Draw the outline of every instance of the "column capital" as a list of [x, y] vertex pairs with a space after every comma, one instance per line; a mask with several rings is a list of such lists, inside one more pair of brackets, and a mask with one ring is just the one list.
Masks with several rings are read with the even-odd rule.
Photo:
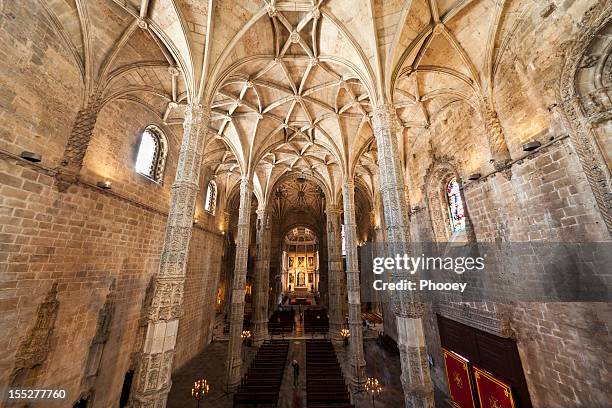
[[400, 304], [393, 306], [392, 310], [395, 316], [398, 317], [416, 319], [422, 319], [425, 314], [425, 307], [424, 303], [416, 301], [411, 301], [409, 302], [404, 302]]
[[329, 216], [342, 214], [343, 210], [342, 207], [341, 207], [337, 205], [328, 205], [327, 207], [326, 205], [325, 213]]
[[343, 185], [343, 189], [346, 188], [350, 188], [354, 189], [355, 187], [355, 183], [353, 179], [349, 178], [348, 178], [344, 181]]
[[375, 107], [372, 113], [373, 124], [375, 128], [382, 128], [391, 126], [395, 121], [397, 117], [396, 113], [395, 108], [392, 104], [382, 104]]
[[211, 115], [209, 109], [198, 103], [191, 103], [186, 105], [185, 112], [185, 120], [189, 119], [187, 118], [193, 119], [193, 118], [206, 116], [207, 118]]
[[254, 189], [253, 188], [253, 185], [252, 180], [244, 176], [240, 179], [240, 189], [247, 188], [250, 190]]

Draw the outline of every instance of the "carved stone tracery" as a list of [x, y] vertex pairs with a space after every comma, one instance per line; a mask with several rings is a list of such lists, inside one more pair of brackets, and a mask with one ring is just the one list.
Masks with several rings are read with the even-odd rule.
[[109, 292], [103, 305], [98, 315], [98, 320], [95, 333], [90, 346], [88, 356], [86, 361], [85, 374], [82, 381], [83, 385], [86, 389], [91, 388], [94, 384], [95, 379], [98, 375], [102, 356], [105, 345], [108, 340], [110, 333], [110, 329], [115, 309], [116, 287], [116, 281], [114, 278], [109, 288]]
[[43, 302], [38, 306], [35, 324], [29, 331], [25, 338], [21, 343], [15, 356], [15, 362], [13, 372], [11, 376], [11, 386], [15, 387], [22, 386], [35, 386], [38, 375], [39, 368], [44, 364], [51, 350], [51, 339], [54, 330], [59, 308], [59, 301], [57, 298], [57, 283], [53, 283]]
[[586, 12], [581, 23], [583, 30], [577, 37], [566, 56], [566, 62], [562, 73], [560, 91], [561, 106], [563, 111], [561, 116], [568, 131], [594, 195], [595, 200], [608, 230], [612, 235], [612, 183], [610, 175], [610, 170], [597, 143], [596, 137], [588, 118], [601, 114], [603, 109], [603, 103], [592, 94], [586, 95], [583, 102], [576, 90], [575, 79], [578, 71], [581, 67], [586, 52], [597, 34], [609, 23], [612, 16], [612, 4], [608, 2], [598, 2]]

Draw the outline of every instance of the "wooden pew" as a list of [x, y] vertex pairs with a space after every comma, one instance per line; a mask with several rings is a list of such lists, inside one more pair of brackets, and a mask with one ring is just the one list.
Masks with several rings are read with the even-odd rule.
[[285, 368], [289, 345], [289, 341], [265, 341], [258, 351], [234, 395], [233, 403], [235, 407], [255, 407], [260, 408], [277, 406], [280, 389]]
[[306, 378], [307, 404], [308, 408], [354, 408], [350, 403], [350, 397], [341, 368], [331, 342], [324, 340], [306, 340]]

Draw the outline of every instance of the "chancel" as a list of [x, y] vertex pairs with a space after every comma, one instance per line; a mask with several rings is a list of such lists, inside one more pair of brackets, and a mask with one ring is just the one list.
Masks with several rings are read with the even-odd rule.
[[612, 138], [612, 0], [0, 0], [0, 407], [163, 408], [206, 407], [419, 408], [608, 408], [612, 406], [611, 368]]

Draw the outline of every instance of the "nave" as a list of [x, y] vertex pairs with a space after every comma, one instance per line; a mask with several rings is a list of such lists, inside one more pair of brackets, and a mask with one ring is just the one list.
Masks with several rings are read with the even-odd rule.
[[[360, 390], [382, 383], [381, 401], [392, 407], [611, 408], [612, 309], [612, 0], [0, 0], [0, 408], [154, 408], [198, 406], [189, 389], [199, 379], [210, 381], [214, 403], [231, 405], [241, 399], [276, 399], [281, 408], [293, 405], [291, 361], [299, 360], [301, 381], [296, 398], [303, 406], [327, 403], [328, 394], [361, 408], [372, 404]], [[432, 269], [413, 271], [385, 265], [396, 258], [434, 259]], [[402, 284], [415, 277], [441, 289], [414, 292]], [[21, 398], [36, 389], [54, 389], [59, 398]], [[484, 260], [483, 269], [466, 269], [468, 261]], [[320, 368], [330, 366], [335, 378], [327, 378]]]
[[[306, 334], [304, 326], [296, 312], [293, 331], [271, 335], [272, 342], [288, 342], [288, 352], [284, 360], [282, 380], [278, 396], [277, 406], [284, 408], [326, 408], [372, 407], [371, 397], [366, 392], [352, 389], [346, 379], [350, 373], [348, 348], [342, 344], [333, 346], [324, 333], [319, 330]], [[219, 362], [227, 361], [228, 337], [218, 328], [219, 337], [214, 339], [207, 347], [172, 376], [173, 385], [168, 398], [168, 408], [180, 408], [192, 406], [194, 402], [191, 393], [194, 378], [207, 378], [211, 388], [210, 394], [202, 401], [202, 407], [210, 406], [215, 408], [246, 407], [267, 407], [273, 405], [241, 405], [235, 404], [234, 394], [228, 393], [224, 379], [227, 367]], [[381, 379], [384, 384], [384, 391], [374, 400], [377, 408], [393, 408], [403, 405], [403, 393], [399, 379], [401, 370], [398, 352], [385, 346], [377, 340], [377, 331], [374, 327], [364, 332], [364, 347], [366, 358], [368, 375]], [[314, 374], [311, 369], [309, 384], [308, 357], [309, 344], [315, 348], [310, 351], [319, 358], [311, 357], [313, 365], [320, 361], [326, 365], [334, 360], [321, 356], [320, 347], [330, 347], [334, 353], [342, 376], [326, 373], [322, 381], [328, 385], [322, 386], [324, 402], [308, 397], [309, 391], [317, 381], [313, 379]], [[243, 347], [243, 355], [245, 363], [242, 373], [243, 382], [258, 353], [258, 347], [245, 345]], [[348, 396], [351, 402], [344, 404], [340, 402], [330, 402], [336, 397], [327, 399], [325, 394], [339, 389], [330, 387], [334, 381]], [[293, 376], [291, 363], [295, 359], [300, 366], [299, 387], [293, 387]]]

